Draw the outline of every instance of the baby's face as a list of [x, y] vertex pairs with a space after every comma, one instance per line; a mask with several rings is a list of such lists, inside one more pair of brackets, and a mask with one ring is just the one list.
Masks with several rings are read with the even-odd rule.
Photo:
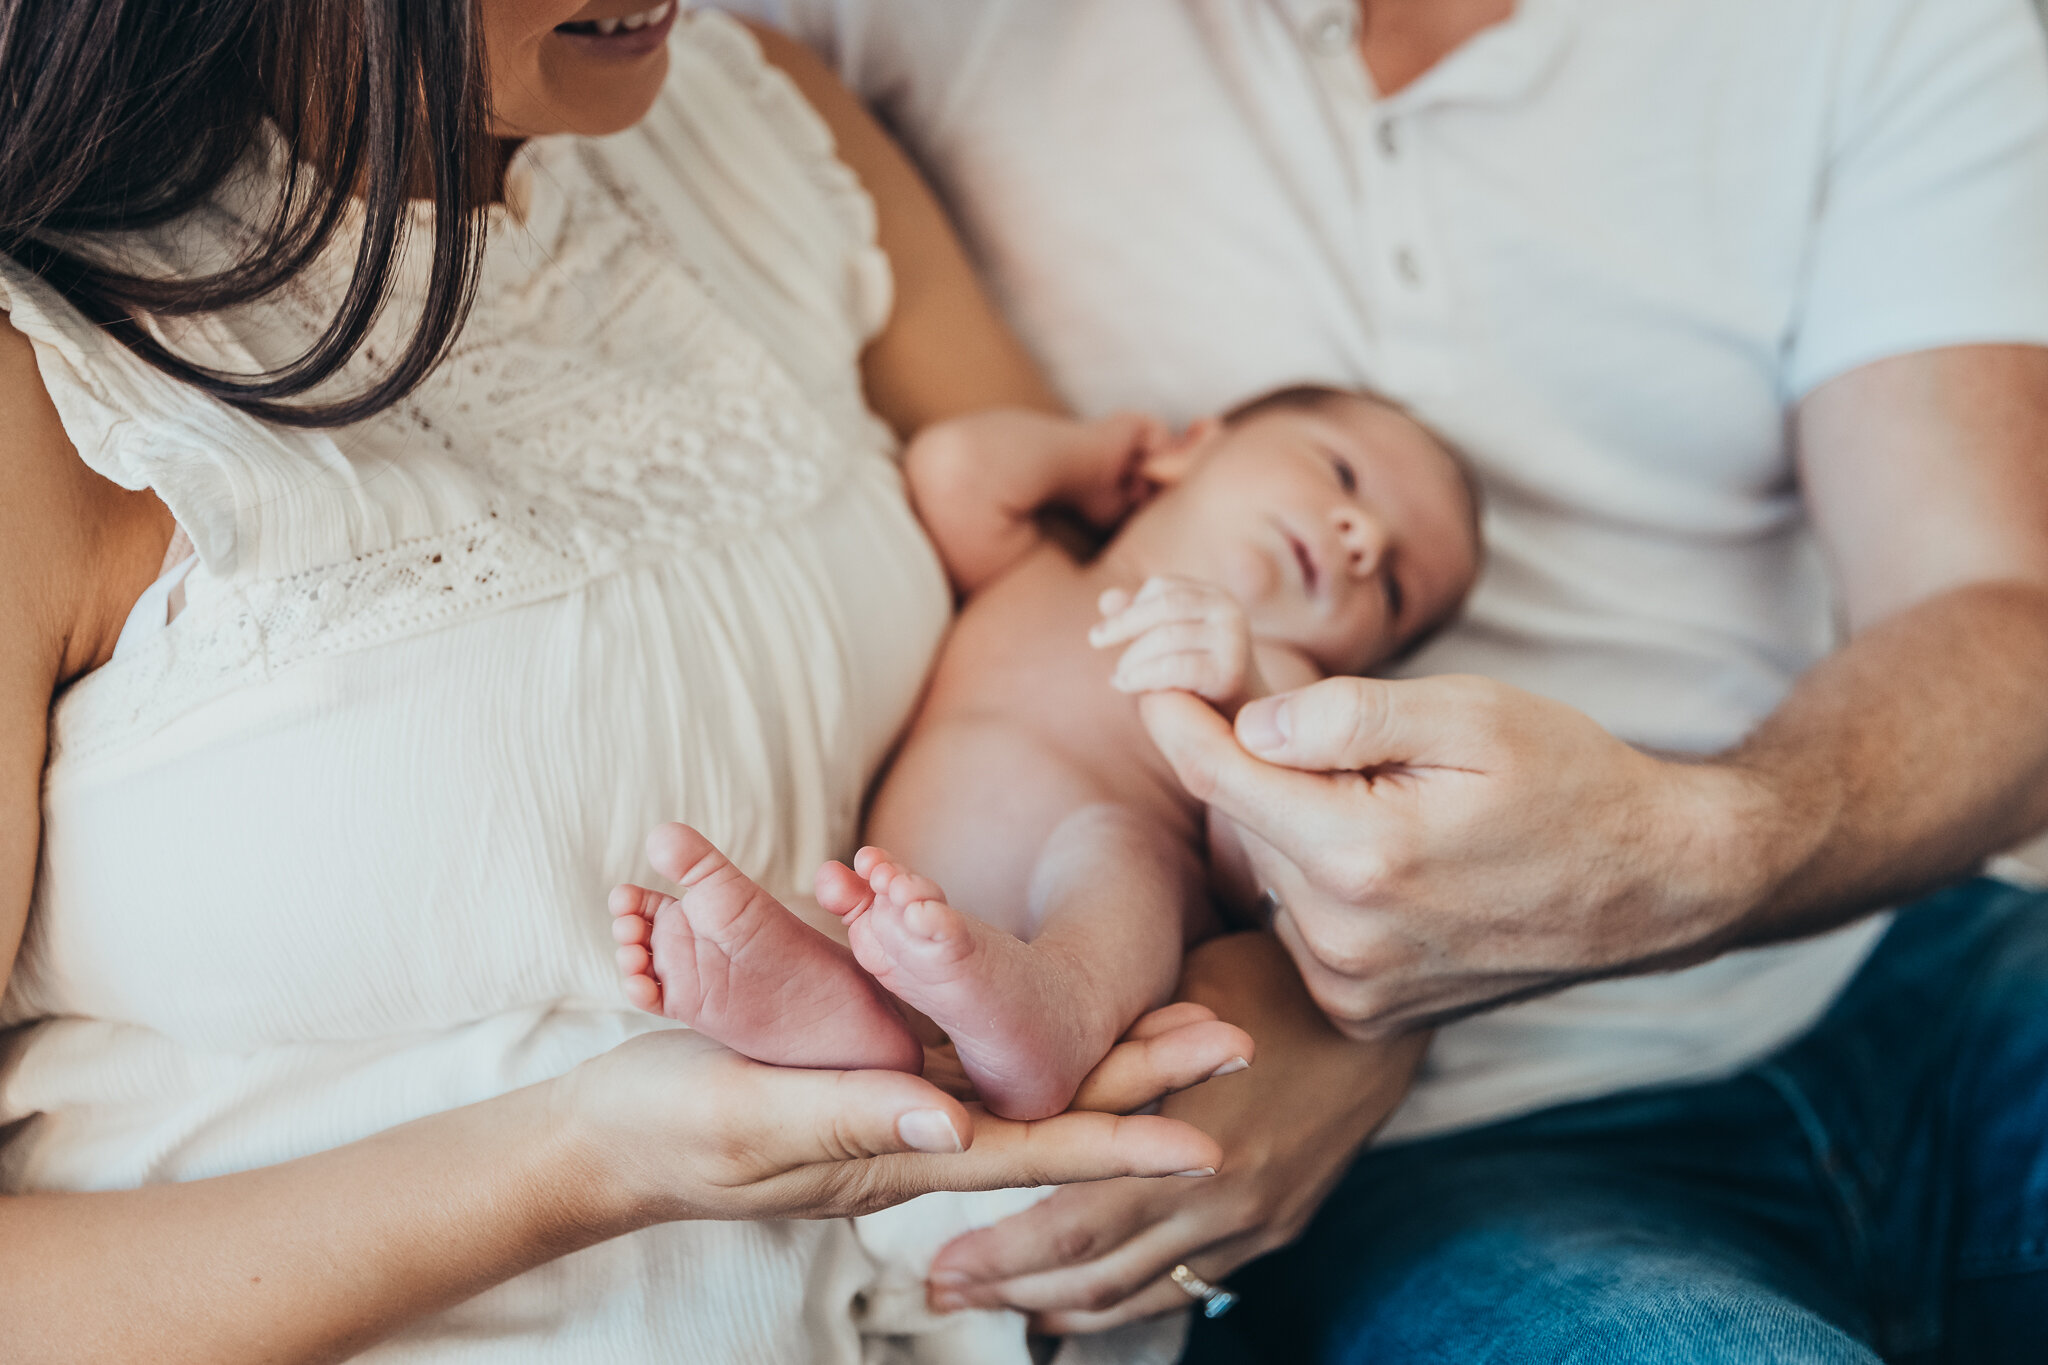
[[1477, 569], [1478, 547], [1469, 491], [1450, 453], [1418, 423], [1394, 409], [1363, 398], [1334, 396], [1308, 407], [1276, 407], [1194, 437], [1184, 472], [1144, 510], [1182, 571], [1224, 587], [1244, 605], [1254, 636], [1298, 647], [1328, 673], [1359, 673], [1391, 657], [1448, 616], [1463, 598]]

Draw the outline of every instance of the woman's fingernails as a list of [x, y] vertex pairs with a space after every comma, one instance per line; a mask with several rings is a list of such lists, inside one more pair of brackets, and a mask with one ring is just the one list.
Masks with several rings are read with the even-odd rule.
[[1203, 1167], [1184, 1170], [1173, 1173], [1176, 1177], [1188, 1177], [1193, 1178], [1214, 1176], [1216, 1172], [1214, 1167]]
[[1248, 1060], [1242, 1057], [1235, 1057], [1219, 1067], [1211, 1073], [1210, 1079], [1214, 1079], [1247, 1069], [1249, 1065]]
[[964, 1147], [948, 1115], [942, 1111], [926, 1109], [907, 1112], [898, 1119], [897, 1128], [899, 1136], [907, 1145], [916, 1150], [931, 1153], [957, 1153], [963, 1151]]
[[1235, 727], [1241, 743], [1252, 752], [1269, 752], [1283, 747], [1291, 736], [1290, 702], [1284, 698], [1268, 698], [1248, 703], [1239, 712]]
[[942, 1293], [929, 1296], [928, 1305], [932, 1311], [943, 1314], [963, 1310], [969, 1306], [964, 1298], [956, 1294]]

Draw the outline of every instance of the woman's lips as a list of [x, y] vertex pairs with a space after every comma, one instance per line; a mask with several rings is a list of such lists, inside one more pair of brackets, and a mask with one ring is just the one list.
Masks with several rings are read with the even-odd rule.
[[660, 4], [627, 14], [561, 24], [553, 31], [587, 52], [608, 57], [627, 58], [644, 55], [663, 46], [680, 8], [679, 0], [666, 0]]

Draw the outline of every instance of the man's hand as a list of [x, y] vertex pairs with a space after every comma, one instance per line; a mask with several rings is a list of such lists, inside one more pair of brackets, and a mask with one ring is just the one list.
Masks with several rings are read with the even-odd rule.
[[1230, 716], [1246, 701], [1266, 691], [1257, 673], [1249, 624], [1241, 604], [1224, 589], [1194, 579], [1160, 576], [1147, 579], [1135, 594], [1121, 588], [1105, 591], [1098, 605], [1104, 619], [1091, 629], [1088, 640], [1096, 649], [1126, 646], [1112, 678], [1112, 685], [1127, 694], [1176, 689], [1198, 695]]
[[1746, 818], [1766, 804], [1736, 773], [1662, 761], [1624, 745], [1573, 709], [1483, 679], [1448, 677], [1400, 683], [1343, 677], [1245, 706], [1233, 729], [1209, 708], [1184, 695], [1154, 694], [1140, 700], [1145, 724], [1190, 793], [1238, 824], [1258, 883], [1278, 900], [1273, 929], [1296, 959], [1309, 992], [1339, 1026], [1361, 1037], [1384, 1036], [1595, 976], [1705, 958], [1768, 869], [1729, 867], [1721, 850], [1745, 846]]
[[1265, 934], [1241, 934], [1208, 941], [1190, 953], [1181, 996], [1244, 1026], [1258, 1043], [1257, 1064], [1248, 1071], [1216, 1079], [1167, 1100], [1161, 1111], [1215, 1136], [1225, 1152], [1218, 1175], [1169, 1185], [1127, 1179], [1065, 1188], [1031, 1209], [949, 1243], [932, 1264], [930, 1294], [934, 1309], [1011, 1306], [1032, 1313], [1034, 1330], [1051, 1333], [1091, 1332], [1186, 1307], [1191, 1300], [1165, 1276], [1179, 1262], [1212, 1282], [1296, 1237], [1364, 1141], [1399, 1104], [1424, 1046], [1422, 1036], [1373, 1045], [1347, 1040], [1332, 1030], [1306, 997], [1287, 955]]
[[1800, 466], [1815, 527], [1836, 568], [1851, 641], [1804, 673], [1780, 706], [1729, 752], [1696, 762], [1667, 761], [1631, 748], [1570, 707], [1479, 678], [1335, 679], [1244, 706], [1232, 728], [1193, 697], [1161, 692], [1140, 698], [1141, 714], [1187, 790], [1242, 826], [1252, 867], [1280, 904], [1274, 923], [1314, 995], [1342, 1027], [1365, 1036], [1440, 1021], [1586, 979], [1683, 965], [1728, 950], [1822, 931], [1946, 883], [2048, 823], [2048, 460], [2048, 348], [1976, 346], [1898, 356], [1848, 373], [1809, 395], [1799, 411]]

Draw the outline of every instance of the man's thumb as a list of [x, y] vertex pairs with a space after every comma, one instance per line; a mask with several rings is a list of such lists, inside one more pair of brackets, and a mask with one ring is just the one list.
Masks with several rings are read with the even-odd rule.
[[1343, 676], [1324, 680], [1301, 690], [1247, 703], [1236, 716], [1236, 737], [1245, 750], [1272, 764], [1318, 772], [1357, 771], [1392, 764], [1431, 762], [1443, 738], [1440, 721], [1432, 725], [1433, 706], [1415, 706], [1428, 682], [1394, 682]]

